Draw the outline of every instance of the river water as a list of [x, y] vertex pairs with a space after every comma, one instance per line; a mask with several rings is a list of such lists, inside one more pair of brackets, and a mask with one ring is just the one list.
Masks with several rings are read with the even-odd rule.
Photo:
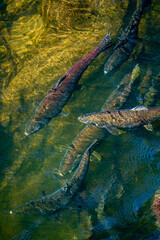
[[54, 170], [58, 168], [66, 152], [74, 139], [85, 126], [76, 119], [83, 114], [98, 111], [115, 89], [127, 72], [131, 72], [134, 66], [138, 63], [140, 68], [140, 76], [133, 87], [130, 95], [123, 108], [132, 108], [143, 103], [147, 107], [160, 105], [159, 93], [160, 89], [160, 65], [160, 39], [159, 35], [160, 15], [160, 3], [155, 0], [144, 11], [139, 27], [139, 40], [130, 58], [111, 74], [104, 76], [103, 71], [103, 66], [112, 52], [113, 48], [107, 50], [100, 54], [88, 68], [83, 75], [80, 81], [81, 89], [74, 92], [71, 98], [63, 110], [69, 113], [66, 117], [59, 117], [52, 119], [48, 125], [35, 134], [28, 136], [23, 135], [26, 124], [43, 98], [62, 75], [78, 61], [96, 47], [104, 36], [109, 32], [112, 39], [116, 44], [121, 32], [127, 25], [135, 9], [137, 1], [133, 0], [124, 0], [120, 1], [112, 0], [75, 0], [46, 0], [42, 1], [28, 0], [2, 0], [0, 4], [0, 65], [0, 161], [1, 165], [0, 184], [0, 239], [5, 240], [11, 239], [32, 240], [50, 240], [93, 239], [98, 240], [123, 239], [159, 239], [160, 235], [158, 211], [153, 211], [152, 205], [154, 200], [154, 196], [160, 186], [160, 126], [159, 122], [153, 124], [153, 131], [148, 131], [142, 127], [126, 131], [126, 133], [119, 136], [110, 135], [95, 149], [96, 153], [92, 155], [88, 174], [79, 192], [67, 208], [52, 216], [16, 215], [9, 214], [10, 210], [28, 201], [37, 199], [44, 194], [50, 194], [64, 184], [55, 178]]

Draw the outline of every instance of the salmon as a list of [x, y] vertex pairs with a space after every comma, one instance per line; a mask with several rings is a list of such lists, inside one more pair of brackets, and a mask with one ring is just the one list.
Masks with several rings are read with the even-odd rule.
[[[94, 126], [88, 125], [86, 125], [76, 137], [73, 141], [69, 148], [66, 152], [65, 155], [60, 164], [59, 169], [56, 174], [63, 176], [67, 174], [75, 168], [80, 160], [80, 157], [86, 150], [95, 139], [97, 139], [98, 143], [99, 144], [103, 139], [108, 137], [109, 136], [109, 132], [104, 128], [99, 128]], [[117, 87], [112, 93], [103, 105], [101, 109], [101, 111], [105, 111], [113, 109], [120, 109], [126, 101], [131, 92], [133, 84], [139, 76], [140, 72], [140, 69], [138, 65], [136, 65], [131, 73], [126, 74], [120, 83]], [[96, 145], [93, 146], [96, 147]]]
[[111, 47], [113, 44], [110, 39], [109, 35], [107, 34], [97, 47], [87, 55], [79, 61], [70, 69], [66, 72], [52, 88], [44, 98], [39, 105], [36, 110], [33, 116], [26, 125], [25, 132], [26, 135], [32, 134], [36, 132], [48, 124], [53, 117], [56, 117], [62, 113], [62, 109], [70, 98], [73, 92], [77, 86], [79, 80], [84, 72], [92, 61], [103, 51], [107, 48]]
[[128, 59], [134, 48], [138, 40], [138, 28], [140, 21], [144, 8], [148, 3], [148, 0], [141, 0], [137, 8], [132, 16], [131, 20], [129, 24], [125, 30], [122, 33], [119, 40], [114, 49], [112, 54], [107, 61], [104, 66], [104, 74], [107, 74], [111, 72], [117, 68], [123, 62]]
[[49, 214], [49, 215], [54, 213], [66, 207], [70, 202], [74, 196], [77, 192], [80, 186], [84, 180], [86, 176], [89, 166], [91, 150], [92, 146], [96, 143], [96, 139], [87, 149], [83, 155], [80, 163], [77, 169], [70, 180], [68, 180], [66, 184], [62, 187], [53, 193], [49, 195], [46, 195], [42, 197], [37, 200], [30, 201], [19, 207], [15, 209], [10, 211], [10, 214], [43, 214], [41, 215]]
[[92, 113], [84, 115], [78, 118], [79, 120], [80, 121], [86, 124], [93, 125], [99, 127], [105, 128], [110, 132], [113, 134], [117, 135], [118, 133], [117, 128], [126, 128], [137, 127], [143, 125], [145, 126], [149, 124], [149, 127], [151, 122], [160, 119], [160, 107], [157, 107], [147, 108], [143, 106], [139, 106], [132, 109], [116, 110], [106, 111], [104, 112]]

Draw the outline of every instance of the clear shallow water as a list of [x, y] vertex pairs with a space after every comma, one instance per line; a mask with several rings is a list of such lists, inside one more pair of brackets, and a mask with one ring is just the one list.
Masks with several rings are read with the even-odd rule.
[[0, 74], [1, 82], [0, 141], [1, 184], [0, 207], [1, 239], [138, 239], [159, 239], [159, 228], [151, 208], [154, 194], [159, 187], [159, 178], [160, 140], [159, 123], [154, 124], [154, 132], [149, 132], [142, 128], [134, 129], [118, 137], [109, 135], [96, 150], [101, 156], [101, 160], [93, 159], [91, 163], [87, 176], [79, 194], [69, 206], [68, 208], [53, 216], [48, 217], [28, 216], [19, 216], [9, 215], [9, 210], [27, 201], [40, 198], [43, 191], [47, 194], [51, 193], [63, 184], [55, 180], [53, 170], [58, 167], [71, 143], [84, 126], [77, 120], [78, 116], [88, 112], [98, 111], [112, 92], [120, 82], [126, 73], [130, 72], [137, 62], [141, 69], [140, 77], [134, 86], [131, 94], [124, 107], [132, 108], [139, 104], [142, 97], [146, 106], [160, 105], [160, 100], [155, 88], [152, 84], [152, 79], [160, 72], [159, 61], [159, 14], [160, 4], [153, 0], [151, 5], [144, 13], [139, 28], [139, 41], [129, 60], [107, 77], [103, 75], [103, 66], [113, 49], [105, 51], [90, 65], [79, 81], [83, 88], [79, 91], [75, 91], [64, 109], [70, 114], [66, 117], [55, 118], [44, 128], [34, 135], [28, 137], [24, 136], [24, 127], [38, 104], [49, 90], [66, 71], [77, 61], [98, 45], [107, 32], [111, 32], [112, 39], [116, 41], [122, 28], [126, 26], [134, 9], [136, 1], [99, 1], [88, 1], [82, 3], [62, 0], [59, 4], [55, 1], [45, 1], [37, 3], [33, 1], [3, 1], [0, 22], [1, 26], [0, 55], [1, 70]]

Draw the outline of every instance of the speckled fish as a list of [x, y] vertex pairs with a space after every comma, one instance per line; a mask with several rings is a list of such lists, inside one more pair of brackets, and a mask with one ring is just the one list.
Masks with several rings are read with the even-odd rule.
[[147, 108], [143, 106], [139, 106], [132, 109], [116, 110], [94, 113], [84, 115], [78, 118], [79, 120], [80, 121], [86, 124], [93, 125], [99, 127], [105, 128], [111, 133], [117, 135], [118, 133], [118, 129], [116, 128], [126, 128], [137, 127], [142, 125], [146, 126], [147, 129], [150, 130], [150, 126], [151, 122], [160, 119], [160, 107]]
[[85, 152], [82, 157], [82, 159], [76, 171], [71, 179], [67, 181], [66, 185], [59, 189], [55, 192], [49, 195], [44, 196], [37, 200], [30, 201], [21, 206], [14, 210], [10, 211], [10, 214], [22, 214], [20, 213], [27, 214], [52, 214], [56, 212], [61, 209], [65, 208], [66, 207], [77, 192], [80, 186], [84, 180], [88, 170], [90, 159], [90, 155], [92, 146], [96, 143], [96, 139], [89, 147]]
[[39, 105], [36, 110], [34, 115], [29, 121], [25, 129], [25, 134], [28, 135], [37, 131], [47, 125], [50, 120], [54, 117], [58, 116], [61, 112], [62, 109], [70, 98], [73, 92], [76, 87], [79, 80], [83, 73], [87, 68], [90, 63], [103, 51], [113, 45], [108, 34], [107, 34], [103, 40], [100, 43], [97, 48], [96, 48], [91, 52], [79, 61], [70, 69], [66, 72], [52, 88], [45, 97]]
[[[95, 139], [97, 139], [98, 143], [99, 143], [105, 138], [109, 136], [109, 132], [104, 128], [99, 128], [94, 126], [88, 125], [76, 136], [69, 148], [66, 152], [65, 155], [60, 164], [59, 169], [57, 172], [58, 175], [63, 176], [67, 174], [73, 170], [79, 161], [79, 156], [81, 156]], [[113, 109], [120, 109], [126, 101], [128, 97], [131, 92], [132, 87], [135, 81], [139, 76], [140, 72], [140, 69], [138, 65], [136, 65], [131, 73], [126, 74], [120, 83], [107, 100], [104, 104], [101, 109], [101, 111], [105, 111]], [[94, 147], [96, 146], [95, 144]]]
[[102, 105], [101, 111], [112, 110], [120, 109], [125, 102], [131, 91], [132, 86], [136, 79], [139, 77], [140, 73], [140, 68], [138, 64], [134, 67], [134, 68], [132, 72], [125, 75], [125, 77], [124, 77], [119, 85], [112, 93], [108, 98], [103, 106]]
[[105, 64], [104, 67], [104, 74], [107, 74], [111, 72], [116, 69], [119, 65], [129, 57], [133, 50], [137, 42], [138, 38], [138, 25], [139, 25], [142, 14], [144, 8], [147, 4], [148, 0], [141, 0], [141, 1], [138, 6], [134, 13], [128, 26], [122, 33], [120, 37], [120, 39], [114, 49], [113, 53], [109, 58]]

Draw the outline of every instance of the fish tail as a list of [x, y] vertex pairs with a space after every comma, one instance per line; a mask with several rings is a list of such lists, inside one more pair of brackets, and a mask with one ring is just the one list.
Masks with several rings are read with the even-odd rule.
[[133, 70], [131, 76], [131, 83], [132, 85], [134, 81], [139, 77], [140, 73], [140, 68], [138, 64], [137, 63]]
[[98, 47], [101, 47], [102, 49], [103, 50], [112, 46], [113, 44], [113, 43], [110, 38], [110, 34], [107, 34], [102, 40], [100, 43]]

